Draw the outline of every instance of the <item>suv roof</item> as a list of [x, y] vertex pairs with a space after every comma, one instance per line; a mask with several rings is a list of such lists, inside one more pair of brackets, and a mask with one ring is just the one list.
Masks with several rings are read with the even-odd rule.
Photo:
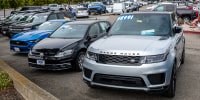
[[107, 21], [105, 20], [88, 20], [86, 21], [76, 21], [68, 23], [65, 24], [90, 24], [101, 21]]
[[137, 12], [131, 13], [121, 14], [124, 15], [137, 14], [172, 14], [174, 12], [162, 12], [156, 11], [153, 11], [149, 12]]

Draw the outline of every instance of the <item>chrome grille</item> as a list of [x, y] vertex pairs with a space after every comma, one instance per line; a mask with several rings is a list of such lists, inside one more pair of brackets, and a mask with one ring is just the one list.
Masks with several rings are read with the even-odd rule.
[[98, 63], [109, 64], [125, 65], [140, 64], [140, 61], [141, 57], [139, 56], [127, 56], [115, 55], [111, 55], [99, 54], [98, 57], [98, 62], [97, 60]]

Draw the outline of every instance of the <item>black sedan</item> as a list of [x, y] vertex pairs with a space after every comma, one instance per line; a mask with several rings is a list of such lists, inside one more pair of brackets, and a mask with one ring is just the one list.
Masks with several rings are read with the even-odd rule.
[[29, 53], [28, 57], [29, 63], [29, 67], [38, 69], [53, 70], [60, 70], [67, 69], [71, 68], [77, 71], [81, 71], [82, 69], [82, 64], [83, 58], [87, 50], [87, 48], [91, 43], [100, 38], [104, 36], [111, 25], [109, 21], [95, 20], [92, 20], [88, 21], [82, 21], [70, 22], [65, 24], [58, 29], [47, 38], [41, 41], [34, 46]]

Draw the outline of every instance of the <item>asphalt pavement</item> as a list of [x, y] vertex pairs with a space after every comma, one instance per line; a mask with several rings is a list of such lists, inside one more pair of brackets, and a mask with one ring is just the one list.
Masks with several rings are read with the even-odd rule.
[[[177, 79], [176, 96], [172, 99], [164, 97], [160, 95], [154, 94], [149, 94], [142, 91], [126, 90], [119, 89], [103, 88], [90, 88], [83, 82], [82, 77], [82, 72], [75, 72], [71, 70], [57, 71], [50, 71], [31, 69], [28, 67], [28, 63], [27, 54], [14, 53], [9, 51], [9, 40], [7, 37], [0, 35], [0, 58], [13, 68], [19, 72], [30, 80], [35, 83], [42, 88], [46, 90], [55, 96], [62, 100], [199, 100], [200, 96], [199, 94], [200, 88], [200, 60], [200, 35], [189, 34], [185, 34], [186, 40], [186, 51], [185, 62], [178, 71], [177, 75]], [[91, 17], [90, 16], [91, 20], [94, 16], [103, 19], [107, 19], [113, 22], [117, 17], [117, 15], [103, 16], [95, 16], [95, 15]]]

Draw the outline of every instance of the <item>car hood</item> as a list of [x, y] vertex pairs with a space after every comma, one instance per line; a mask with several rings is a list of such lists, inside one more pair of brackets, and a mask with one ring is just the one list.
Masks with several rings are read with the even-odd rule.
[[41, 36], [46, 36], [47, 37], [51, 32], [52, 34], [53, 30], [32, 30], [30, 31], [19, 33], [14, 36], [13, 36], [11, 40], [20, 41], [26, 41], [40, 39]]
[[22, 23], [17, 25], [19, 27], [23, 27], [26, 26], [24, 27], [33, 26], [41, 23]]
[[48, 49], [52, 49], [63, 50], [61, 49], [65, 48], [70, 45], [81, 40], [82, 39], [69, 39], [55, 38], [47, 38], [43, 40], [36, 44], [33, 48], [33, 50], [37, 50]]
[[103, 53], [109, 52], [107, 53], [113, 52], [111, 53], [115, 52], [120, 55], [122, 53], [132, 53], [137, 54], [142, 56], [143, 55], [151, 55], [162, 54], [167, 52], [170, 45], [171, 38], [170, 37], [152, 36], [124, 36], [114, 35], [116, 36], [111, 36], [105, 37], [91, 44], [91, 45], [88, 49], [89, 51], [93, 51], [97, 53], [100, 53], [105, 52]]

